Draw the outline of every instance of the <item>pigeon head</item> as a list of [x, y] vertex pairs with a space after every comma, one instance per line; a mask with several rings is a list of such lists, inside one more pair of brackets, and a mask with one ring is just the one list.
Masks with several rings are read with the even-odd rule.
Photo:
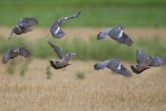
[[97, 35], [97, 40], [103, 39], [104, 37], [103, 35], [102, 37], [102, 32], [99, 32]]
[[94, 65], [94, 69], [97, 70], [103, 69], [105, 68], [101, 66], [101, 65], [97, 63], [95, 64]]
[[58, 25], [61, 25], [63, 21], [63, 18], [59, 18], [57, 21]]
[[98, 64], [95, 64], [94, 67], [95, 70], [100, 70], [101, 69]]
[[120, 31], [121, 30], [125, 28], [123, 26], [119, 26]]

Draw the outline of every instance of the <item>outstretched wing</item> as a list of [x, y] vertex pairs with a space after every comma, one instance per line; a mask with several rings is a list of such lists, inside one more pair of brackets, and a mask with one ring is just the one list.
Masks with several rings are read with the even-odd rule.
[[10, 40], [14, 32], [14, 31], [13, 27], [8, 38], [8, 40]]
[[59, 47], [48, 41], [48, 43], [54, 50], [57, 54], [60, 59], [61, 59], [65, 56], [63, 52]]
[[21, 18], [18, 25], [25, 24], [27, 28], [28, 27], [32, 27], [30, 26], [34, 25], [38, 24], [38, 20], [35, 18]]
[[157, 67], [162, 66], [166, 64], [166, 59], [160, 58], [162, 57], [154, 56], [150, 56], [149, 59], [151, 61], [150, 66]]
[[137, 74], [139, 74], [146, 70], [150, 68], [149, 66], [145, 66], [147, 67], [137, 64], [139, 65], [131, 65], [130, 67], [133, 72]]
[[74, 19], [75, 18], [80, 17], [78, 16], [82, 13], [80, 11], [68, 17], [64, 17], [64, 20]]
[[23, 57], [27, 58], [31, 56], [31, 54], [26, 48], [22, 47], [18, 47], [17, 51], [18, 50], [19, 51], [19, 55], [23, 56]]
[[2, 58], [2, 63], [6, 64], [9, 60], [11, 58], [11, 54], [15, 51], [13, 49], [9, 48], [5, 53]]
[[111, 59], [108, 65], [107, 64], [107, 68], [108, 68], [117, 73], [126, 77], [131, 77], [131, 75], [130, 71], [126, 68], [125, 67], [124, 65], [120, 63], [120, 60], [116, 59], [112, 60]]
[[119, 43], [121, 43], [125, 44], [129, 46], [132, 46], [133, 42], [132, 40], [126, 33], [122, 31], [122, 36], [121, 37], [117, 39]]
[[143, 51], [141, 50], [137, 50], [136, 53], [136, 60], [138, 64], [141, 64], [145, 62], [146, 56], [145, 56]]

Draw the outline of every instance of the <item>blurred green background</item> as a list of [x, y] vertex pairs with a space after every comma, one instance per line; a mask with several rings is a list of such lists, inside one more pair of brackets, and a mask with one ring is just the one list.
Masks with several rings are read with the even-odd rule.
[[[68, 16], [78, 11], [82, 12], [80, 16], [76, 21], [74, 19], [72, 22], [68, 22], [63, 26], [76, 27], [110, 27], [116, 25], [120, 25], [131, 28], [136, 27], [145, 28], [151, 28], [166, 27], [166, 0], [68, 0], [70, 1], [64, 0], [0, 0], [0, 26], [6, 26], [13, 27], [17, 22], [20, 18], [27, 17], [36, 17], [39, 21], [38, 27], [45, 27], [49, 28], [52, 23], [60, 17], [64, 16]], [[121, 59], [131, 61], [135, 61], [135, 55], [136, 49], [140, 48], [146, 52], [150, 55], [158, 55], [166, 58], [166, 52], [165, 54], [166, 46], [164, 41], [160, 40], [160, 37], [153, 36], [152, 39], [139, 39], [134, 41], [134, 46], [130, 48], [124, 45], [120, 45], [116, 42], [112, 40], [109, 41], [105, 40], [101, 41], [97, 41], [94, 33], [93, 39], [88, 41], [88, 43], [80, 39], [75, 39], [69, 42], [64, 39], [57, 41], [51, 37], [49, 40], [52, 41], [60, 47], [66, 52], [70, 51], [78, 53], [77, 54], [73, 59], [86, 60], [103, 60], [107, 58], [115, 58], [117, 57]], [[23, 39], [13, 38], [9, 43], [4, 37], [0, 37], [0, 54], [4, 53], [8, 47], [16, 47], [19, 45], [23, 45], [28, 48], [32, 51], [34, 57], [41, 58], [46, 58], [55, 57], [55, 54], [48, 44], [46, 40], [40, 39], [36, 41], [32, 41], [30, 44]]]
[[165, 27], [166, 25], [166, 0], [69, 0], [71, 1], [63, 0], [0, 0], [0, 24], [3, 25], [11, 26], [22, 17], [30, 17], [30, 16], [38, 18], [40, 22], [39, 26], [47, 27], [58, 18], [62, 16], [67, 16], [72, 14], [78, 11], [82, 12], [80, 19], [76, 22], [70, 22], [64, 25], [69, 26], [104, 26], [121, 25], [129, 27]]

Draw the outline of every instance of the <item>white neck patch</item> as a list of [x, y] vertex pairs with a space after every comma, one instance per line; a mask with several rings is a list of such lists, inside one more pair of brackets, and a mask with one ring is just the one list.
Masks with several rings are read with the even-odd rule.
[[120, 63], [117, 69], [117, 70], [121, 70], [121, 63]]
[[117, 37], [120, 38], [122, 37], [123, 31], [121, 30]]

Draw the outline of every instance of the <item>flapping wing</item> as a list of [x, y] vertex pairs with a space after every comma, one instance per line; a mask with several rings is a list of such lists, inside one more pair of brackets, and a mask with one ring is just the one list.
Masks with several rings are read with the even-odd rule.
[[14, 32], [14, 31], [13, 27], [8, 38], [8, 40], [10, 40]]
[[30, 27], [34, 25], [38, 24], [38, 20], [35, 18], [21, 18], [19, 22], [20, 25], [23, 24], [27, 25], [26, 26], [26, 27]]
[[126, 68], [125, 67], [124, 65], [120, 63], [120, 60], [116, 59], [112, 60], [111, 60], [107, 66], [107, 68], [108, 68], [117, 73], [126, 77], [131, 77], [131, 75], [130, 71]]
[[132, 46], [133, 42], [131, 38], [124, 32], [122, 33], [122, 37], [118, 38], [120, 39], [117, 39], [119, 43], [122, 43], [127, 45], [128, 46]]
[[74, 19], [75, 18], [80, 17], [78, 16], [82, 13], [80, 11], [68, 17], [64, 17], [64, 20]]
[[150, 68], [151, 67], [145, 67], [138, 64], [139, 65], [131, 65], [130, 67], [131, 69], [134, 73], [139, 74], [146, 70]]
[[54, 49], [54, 50], [57, 54], [60, 59], [62, 59], [64, 56], [64, 54], [62, 50], [57, 46], [50, 42], [47, 43]]
[[137, 50], [136, 53], [136, 60], [138, 64], [140, 64], [144, 63], [144, 62], [146, 58], [143, 51], [141, 50]]
[[5, 53], [2, 58], [2, 63], [6, 64], [9, 60], [11, 58], [11, 54], [15, 51], [13, 49], [9, 48]]
[[150, 56], [149, 59], [151, 61], [150, 66], [157, 67], [162, 66], [166, 64], [166, 59], [160, 58], [162, 57], [154, 56]]
[[19, 55], [23, 56], [23, 57], [27, 58], [31, 56], [31, 54], [26, 48], [22, 47], [18, 47], [17, 51], [18, 50], [19, 51]]
[[131, 73], [122, 63], [121, 65], [121, 69], [117, 71], [117, 73], [122, 74], [122, 75], [127, 77], [131, 77]]

